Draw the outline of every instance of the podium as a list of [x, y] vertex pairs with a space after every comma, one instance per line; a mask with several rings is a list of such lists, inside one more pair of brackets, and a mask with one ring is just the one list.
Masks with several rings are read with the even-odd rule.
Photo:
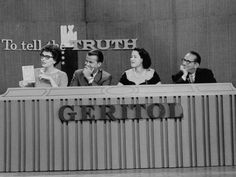
[[0, 172], [58, 171], [83, 170], [140, 169], [138, 168], [201, 167], [236, 165], [236, 90], [231, 83], [216, 83], [214, 84], [181, 84], [177, 85], [171, 84], [139, 86], [111, 86], [89, 87], [45, 88], [9, 88], [0, 98]]

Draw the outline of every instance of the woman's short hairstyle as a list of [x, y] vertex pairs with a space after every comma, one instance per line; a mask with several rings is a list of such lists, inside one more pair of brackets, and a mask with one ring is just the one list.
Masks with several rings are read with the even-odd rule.
[[40, 53], [41, 55], [44, 51], [47, 52], [51, 52], [51, 53], [53, 57], [53, 59], [56, 63], [53, 65], [56, 66], [61, 60], [61, 51], [58, 45], [52, 44], [48, 44], [43, 47], [42, 48]]
[[92, 55], [97, 56], [97, 62], [99, 62], [103, 63], [104, 58], [103, 53], [99, 50], [95, 49], [97, 50], [92, 50], [88, 52], [88, 56], [94, 56]]
[[149, 54], [145, 49], [141, 48], [134, 48], [133, 51], [137, 51], [138, 52], [140, 56], [143, 60], [142, 64], [144, 69], [148, 69], [151, 65], [151, 59]]

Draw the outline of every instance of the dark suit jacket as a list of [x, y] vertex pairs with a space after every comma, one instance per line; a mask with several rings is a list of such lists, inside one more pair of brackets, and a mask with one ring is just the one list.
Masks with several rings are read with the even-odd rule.
[[70, 86], [92, 86], [105, 85], [109, 85], [111, 84], [111, 80], [112, 78], [111, 74], [110, 74], [103, 70], [99, 70], [95, 77], [93, 82], [90, 85], [87, 80], [84, 76], [82, 70], [83, 72], [83, 69], [79, 69], [74, 72], [73, 77], [71, 81]]
[[[213, 74], [211, 70], [203, 68], [197, 68], [195, 75], [195, 79], [194, 83], [216, 83], [216, 79], [215, 79]], [[172, 78], [173, 82], [178, 83], [190, 83], [189, 78], [188, 80], [188, 75], [186, 80], [185, 82], [182, 78], [183, 73], [184, 72], [180, 71], [176, 74], [171, 76], [173, 77]]]

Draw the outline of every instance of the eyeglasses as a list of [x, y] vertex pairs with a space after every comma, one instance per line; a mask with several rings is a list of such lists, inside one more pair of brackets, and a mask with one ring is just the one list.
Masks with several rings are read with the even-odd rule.
[[40, 54], [41, 59], [42, 58], [46, 58], [47, 60], [53, 57], [53, 56], [46, 55]]
[[184, 61], [186, 64], [195, 63], [195, 61], [191, 61], [184, 58], [181, 59], [183, 63]]

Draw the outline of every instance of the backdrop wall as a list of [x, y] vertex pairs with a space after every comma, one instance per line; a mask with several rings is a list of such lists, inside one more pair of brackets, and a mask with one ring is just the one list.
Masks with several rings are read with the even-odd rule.
[[[196, 50], [202, 55], [202, 62], [201, 67], [206, 67], [212, 69], [218, 82], [232, 82], [236, 87], [236, 62], [235, 58], [236, 54], [236, 0], [188, 0], [120, 0], [55, 0], [50, 1], [42, 0], [24, 0], [20, 1], [14, 0], [9, 0], [0, 2], [0, 34], [1, 40], [0, 47], [0, 92], [4, 93], [8, 87], [18, 87], [18, 81], [22, 79], [21, 66], [34, 64], [36, 68], [40, 66], [39, 51], [18, 50], [21, 46], [22, 40], [29, 43], [40, 38], [44, 46], [50, 39], [60, 43], [60, 25], [68, 25], [73, 24], [78, 34], [78, 39], [126, 39], [137, 38], [137, 46], [145, 48], [150, 53], [153, 63], [152, 67], [156, 69], [161, 78], [163, 84], [171, 84], [171, 74], [176, 73], [179, 67], [180, 59], [190, 50]], [[113, 84], [117, 84], [122, 72], [130, 67], [129, 59], [131, 50], [121, 51], [123, 50], [113, 51], [104, 51], [105, 58], [104, 69], [113, 74]], [[11, 39], [19, 46], [16, 50], [6, 50], [6, 43], [1, 39]], [[84, 62], [86, 51], [78, 51], [78, 68], [82, 67]]]

